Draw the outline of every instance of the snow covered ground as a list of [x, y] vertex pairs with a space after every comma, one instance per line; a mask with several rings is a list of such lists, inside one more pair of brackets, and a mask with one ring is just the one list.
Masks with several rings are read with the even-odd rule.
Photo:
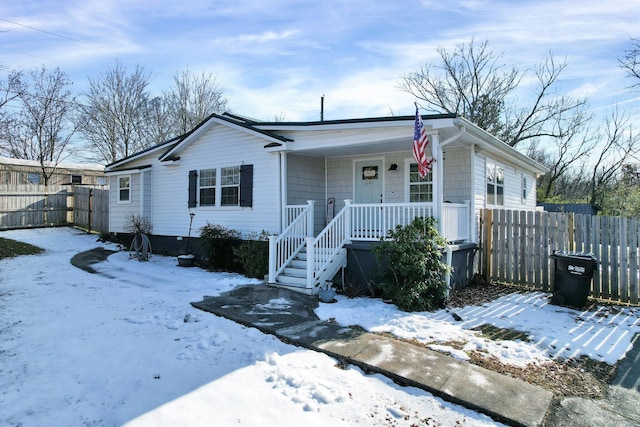
[[[188, 303], [256, 281], [237, 275], [176, 267], [176, 259], [154, 255], [147, 264], [129, 260], [126, 252], [117, 253], [96, 267], [103, 275], [89, 274], [70, 265], [72, 255], [99, 246], [116, 249], [96, 242], [96, 237], [68, 228], [4, 231], [0, 236], [30, 243], [46, 249], [44, 254], [0, 260], [0, 426], [77, 426], [81, 425], [176, 426], [212, 425], [285, 426], [323, 426], [498, 425], [485, 416], [444, 401], [418, 389], [398, 386], [380, 375], [366, 375], [356, 367], [336, 368], [336, 361], [325, 355], [288, 345], [258, 331], [192, 308]], [[378, 300], [340, 298], [336, 304], [321, 304], [317, 312], [321, 318], [334, 318], [343, 325], [358, 324], [372, 331], [388, 331], [401, 336], [417, 338], [464, 359], [465, 355], [441, 344], [450, 340], [465, 341], [469, 348], [486, 349], [504, 361], [520, 365], [539, 360], [584, 354], [613, 364], [628, 351], [633, 334], [640, 331], [640, 311], [628, 308], [584, 313], [548, 305], [546, 294], [512, 294], [485, 306], [455, 310], [463, 320], [457, 323], [449, 312], [404, 313]], [[469, 329], [483, 323], [530, 332], [531, 342], [490, 342]]]

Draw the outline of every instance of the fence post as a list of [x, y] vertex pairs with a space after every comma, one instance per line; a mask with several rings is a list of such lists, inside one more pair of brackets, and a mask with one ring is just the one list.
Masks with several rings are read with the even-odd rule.
[[91, 231], [92, 229], [92, 221], [93, 201], [93, 189], [89, 189], [88, 200], [88, 230]]
[[575, 213], [571, 212], [568, 216], [568, 222], [567, 226], [568, 230], [568, 250], [571, 251], [575, 251]]
[[488, 209], [483, 209], [484, 225], [483, 223], [485, 239], [484, 250], [484, 270], [483, 274], [488, 281], [490, 280], [491, 276], [492, 266], [491, 260], [492, 244], [493, 246], [492, 237], [492, 233], [493, 211]]

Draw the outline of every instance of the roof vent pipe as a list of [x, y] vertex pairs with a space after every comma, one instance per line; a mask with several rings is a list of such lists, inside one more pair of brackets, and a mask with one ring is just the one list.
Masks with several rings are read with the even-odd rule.
[[320, 121], [324, 121], [324, 93], [321, 97], [320, 110]]

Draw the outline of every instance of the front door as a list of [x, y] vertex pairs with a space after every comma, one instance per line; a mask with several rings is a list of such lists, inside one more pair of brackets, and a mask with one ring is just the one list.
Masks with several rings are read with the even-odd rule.
[[357, 204], [376, 204], [380, 206], [359, 207], [352, 212], [352, 217], [353, 237], [356, 239], [360, 238], [367, 239], [377, 239], [380, 235], [380, 227], [382, 223], [382, 208], [384, 185], [383, 159], [355, 161], [355, 187], [354, 202]]
[[379, 159], [377, 160], [364, 160], [355, 162], [355, 193], [354, 202], [358, 204], [383, 203], [383, 161]]

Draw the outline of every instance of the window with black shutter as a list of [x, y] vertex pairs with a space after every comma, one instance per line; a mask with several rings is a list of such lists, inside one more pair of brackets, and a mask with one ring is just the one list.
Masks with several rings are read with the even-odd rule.
[[189, 172], [188, 197], [188, 207], [193, 208], [197, 206], [197, 181], [198, 175], [197, 170], [193, 170]]
[[241, 165], [240, 168], [240, 207], [252, 207], [253, 183], [253, 165]]

